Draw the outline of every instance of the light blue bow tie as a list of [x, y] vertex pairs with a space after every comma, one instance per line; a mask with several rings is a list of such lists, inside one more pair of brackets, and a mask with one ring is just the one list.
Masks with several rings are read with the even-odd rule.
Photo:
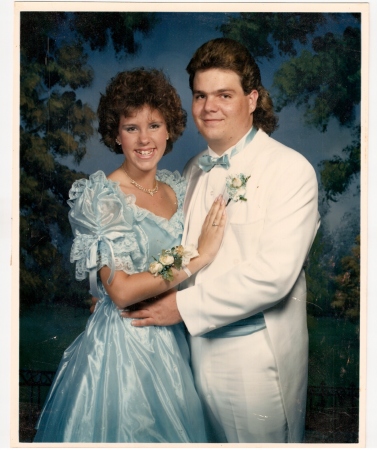
[[209, 172], [215, 165], [219, 165], [225, 169], [229, 169], [230, 165], [230, 158], [231, 158], [238, 153], [252, 141], [258, 130], [257, 128], [253, 126], [247, 136], [245, 140], [241, 140], [233, 149], [229, 158], [228, 154], [223, 155], [219, 158], [213, 157], [207, 154], [203, 155], [199, 158], [198, 163], [199, 167], [205, 172]]
[[205, 172], [209, 172], [215, 165], [218, 165], [222, 167], [227, 170], [230, 166], [229, 158], [228, 154], [226, 154], [218, 158], [205, 154], [200, 157], [198, 163], [199, 167]]

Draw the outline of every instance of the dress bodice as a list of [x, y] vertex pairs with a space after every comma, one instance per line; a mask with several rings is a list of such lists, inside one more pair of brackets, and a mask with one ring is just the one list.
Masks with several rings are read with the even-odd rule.
[[[132, 194], [124, 194], [118, 183], [107, 179], [103, 172], [99, 171], [90, 176], [88, 180], [82, 179], [75, 182], [70, 190], [68, 203], [71, 207], [69, 218], [74, 235], [74, 240], [71, 252], [71, 262], [76, 262], [76, 279], [82, 280], [90, 273], [95, 274], [103, 266], [108, 266], [112, 271], [121, 270], [129, 274], [147, 271], [153, 256], [158, 256], [162, 249], [167, 249], [180, 243], [183, 229], [183, 214], [182, 210], [185, 191], [185, 182], [178, 172], [172, 172], [165, 170], [157, 171], [157, 179], [169, 185], [175, 192], [178, 204], [176, 213], [168, 220], [136, 205], [136, 197]], [[92, 275], [91, 277], [91, 290], [94, 290]], [[103, 290], [98, 291], [103, 294]]]

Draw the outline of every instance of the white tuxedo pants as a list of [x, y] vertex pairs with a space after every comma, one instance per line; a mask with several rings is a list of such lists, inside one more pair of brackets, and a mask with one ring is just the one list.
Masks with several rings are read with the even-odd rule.
[[238, 337], [210, 339], [198, 337], [191, 337], [192, 363], [196, 386], [202, 401], [208, 429], [210, 442], [249, 443], [287, 443], [287, 424], [280, 391], [278, 373], [267, 330], [263, 329], [250, 335]]

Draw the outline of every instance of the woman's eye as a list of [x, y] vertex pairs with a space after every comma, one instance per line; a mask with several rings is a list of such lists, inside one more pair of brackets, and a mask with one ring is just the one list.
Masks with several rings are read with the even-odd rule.
[[151, 127], [152, 129], [156, 129], [160, 128], [160, 124], [152, 124]]
[[128, 132], [132, 132], [135, 131], [135, 127], [127, 127], [124, 129]]

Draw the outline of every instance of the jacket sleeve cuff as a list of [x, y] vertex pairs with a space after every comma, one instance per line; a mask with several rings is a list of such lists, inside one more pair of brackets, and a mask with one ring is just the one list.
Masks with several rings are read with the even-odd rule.
[[199, 286], [193, 286], [177, 292], [176, 300], [178, 309], [183, 320], [191, 336], [199, 336], [215, 329], [216, 327], [207, 316], [204, 308], [201, 307], [202, 297], [202, 293]]

